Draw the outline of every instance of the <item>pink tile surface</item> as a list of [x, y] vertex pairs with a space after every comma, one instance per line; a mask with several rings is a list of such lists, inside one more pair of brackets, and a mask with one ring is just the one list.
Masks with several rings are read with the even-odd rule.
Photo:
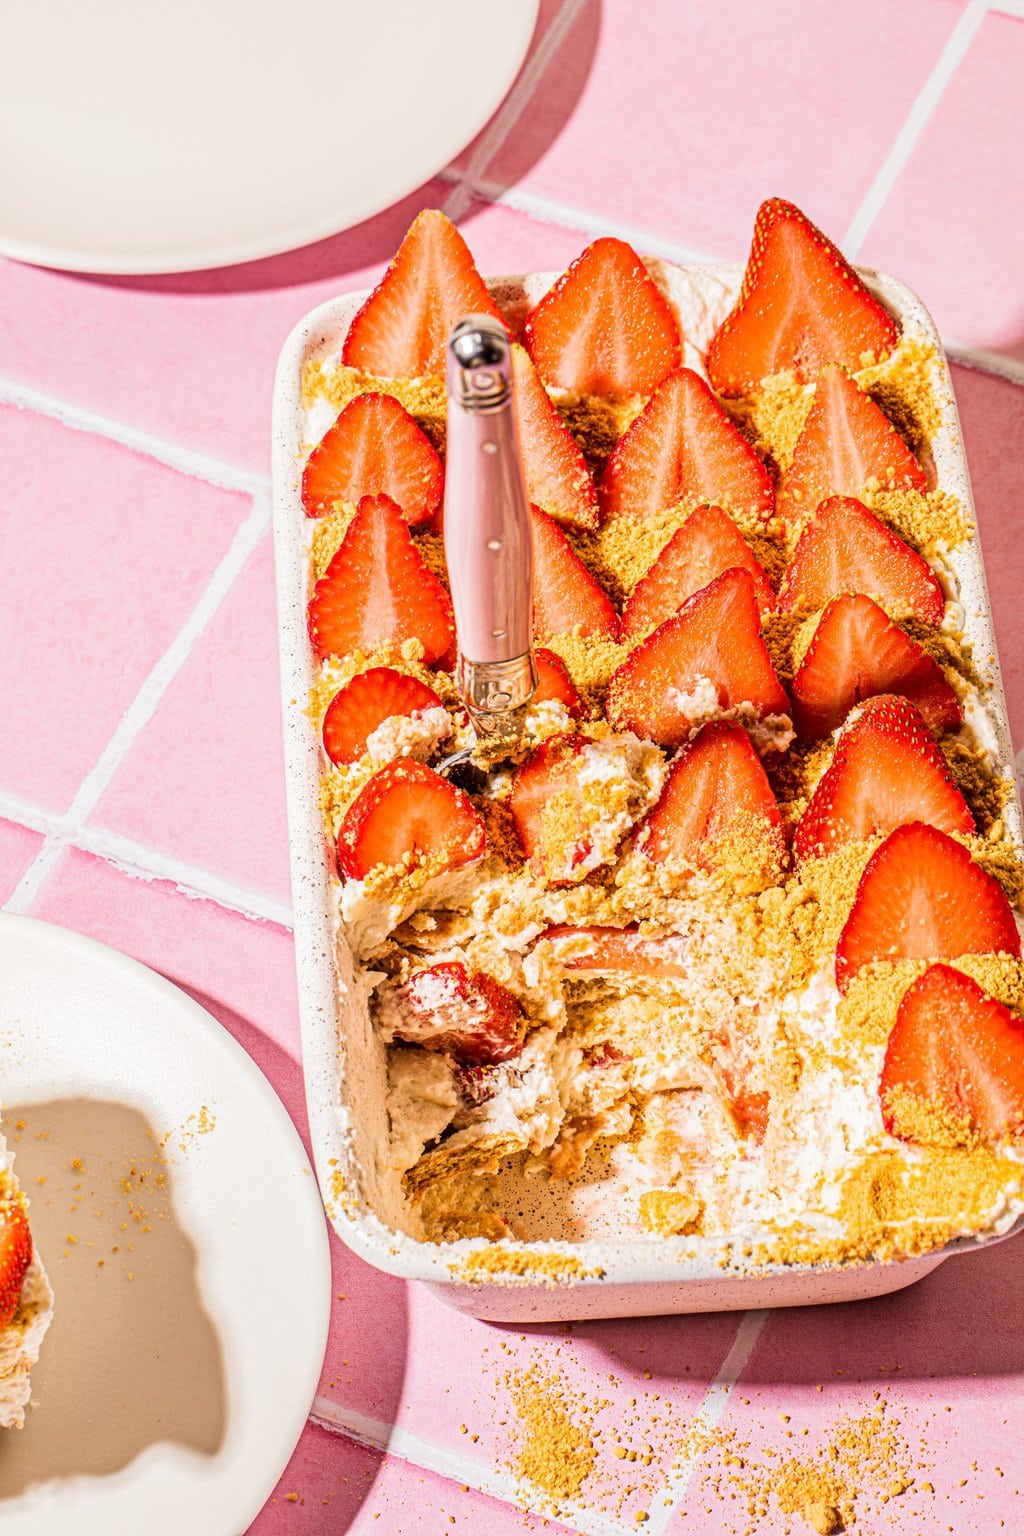
[[1024, 292], [1020, 280], [1020, 258], [1024, 243], [1024, 201], [1019, 194], [1019, 171], [1006, 154], [1020, 136], [1019, 87], [1024, 69], [1024, 18], [992, 14], [986, 16], [865, 242], [861, 255], [865, 263], [897, 273], [926, 299], [942, 331], [961, 342], [1002, 352], [1024, 361]]
[[[267, 894], [288, 905], [289, 885], [272, 546], [269, 533], [251, 558], [215, 618], [171, 686], [158, 712], [130, 750], [96, 809], [92, 821], [255, 892]], [[182, 818], [181, 807], [188, 804], [191, 812]]]
[[1009, 446], [1024, 441], [1024, 388], [975, 370], [954, 367], [954, 386], [962, 425], [997, 632], [997, 641], [1015, 749], [1019, 752], [1024, 745], [1024, 657], [1021, 652], [1021, 593], [1024, 588], [1024, 550], [1019, 532], [1021, 509], [1019, 458]]
[[249, 500], [182, 476], [130, 451], [22, 411], [0, 407], [0, 460], [3, 476], [5, 598], [0, 607], [0, 654], [4, 655], [3, 729], [0, 733], [0, 785], [51, 810], [64, 811], [84, 776], [94, 765], [151, 668], [180, 630], [249, 507]]
[[906, 0], [896, 8], [880, 0], [836, 8], [805, 0], [781, 0], [767, 7], [696, 0], [684, 6], [662, 0], [636, 7], [625, 0], [608, 0], [603, 6], [585, 5], [543, 78], [524, 118], [484, 172], [488, 181], [556, 200], [600, 223], [602, 214], [708, 255], [737, 259], [747, 251], [756, 205], [767, 195], [789, 196], [837, 238], [842, 236], [956, 21], [961, 7], [952, 0]]
[[32, 862], [44, 842], [41, 835], [16, 823], [0, 819], [0, 905], [6, 902], [27, 868]]

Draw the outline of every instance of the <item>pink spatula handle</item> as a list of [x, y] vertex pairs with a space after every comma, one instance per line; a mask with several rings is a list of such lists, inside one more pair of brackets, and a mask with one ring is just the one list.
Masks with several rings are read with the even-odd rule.
[[531, 652], [532, 560], [529, 509], [513, 408], [510, 345], [504, 326], [488, 315], [471, 315], [452, 331], [447, 354], [448, 417], [444, 511], [445, 547], [457, 629], [460, 688], [479, 728], [504, 733], [516, 725], [511, 712], [524, 710], [537, 684]]

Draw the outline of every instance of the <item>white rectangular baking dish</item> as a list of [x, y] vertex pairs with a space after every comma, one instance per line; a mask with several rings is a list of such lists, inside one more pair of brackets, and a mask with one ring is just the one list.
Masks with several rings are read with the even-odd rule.
[[[319, 806], [320, 742], [306, 710], [315, 669], [307, 631], [311, 523], [302, 507], [299, 484], [310, 432], [300, 390], [305, 363], [336, 354], [365, 293], [349, 293], [314, 309], [296, 326], [282, 349], [275, 382], [273, 425], [274, 514], [280, 651], [297, 972], [307, 1102], [317, 1166], [327, 1213], [342, 1240], [368, 1262], [390, 1273], [423, 1281], [446, 1303], [479, 1317], [514, 1322], [691, 1312], [836, 1302], [884, 1294], [917, 1281], [949, 1256], [1010, 1234], [961, 1239], [925, 1256], [900, 1261], [841, 1266], [790, 1265], [747, 1271], [727, 1265], [710, 1250], [694, 1258], [665, 1238], [575, 1243], [502, 1243], [510, 1273], [463, 1279], [468, 1255], [487, 1244], [469, 1239], [441, 1247], [391, 1230], [375, 1211], [371, 1149], [374, 1123], [380, 1135], [384, 1114], [383, 1048], [376, 1042], [344, 939], [334, 942], [324, 831]], [[973, 503], [952, 386], [934, 323], [917, 296], [895, 279], [866, 271], [861, 276], [903, 324], [932, 342], [939, 357], [941, 425], [932, 442], [934, 481], [956, 496], [973, 526]], [[1013, 759], [980, 547], [975, 538], [948, 554], [966, 616], [965, 630], [986, 683], [993, 755], [1012, 782]], [[651, 260], [648, 265], [684, 320], [687, 365], [702, 369], [701, 348], [731, 306], [743, 275], [740, 266], [677, 267]], [[554, 281], [555, 273], [493, 279], [488, 284], [513, 324]], [[1005, 812], [1010, 835], [1021, 844], [1020, 808], [1014, 797]]]

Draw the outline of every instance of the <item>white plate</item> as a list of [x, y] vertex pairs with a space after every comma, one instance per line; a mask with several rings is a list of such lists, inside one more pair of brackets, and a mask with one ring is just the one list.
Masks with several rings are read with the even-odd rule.
[[0, 253], [59, 268], [115, 273], [177, 271], [247, 261], [315, 241], [371, 216], [421, 185], [465, 147], [503, 99], [526, 54], [540, 0], [428, 0], [294, 0], [253, 6], [249, 0], [177, 0], [146, 4], [136, 0], [0, 0]]
[[324, 1214], [302, 1145], [279, 1099], [249, 1057], [207, 1012], [160, 975], [96, 942], [33, 919], [3, 914], [0, 918], [0, 1073], [8, 1138], [31, 1201], [33, 1225], [55, 1293], [55, 1320], [41, 1348], [25, 1430], [7, 1432], [0, 1442], [0, 1532], [14, 1536], [52, 1536], [57, 1530], [120, 1536], [238, 1536], [258, 1512], [287, 1463], [305, 1422], [322, 1364], [330, 1306], [330, 1267]]

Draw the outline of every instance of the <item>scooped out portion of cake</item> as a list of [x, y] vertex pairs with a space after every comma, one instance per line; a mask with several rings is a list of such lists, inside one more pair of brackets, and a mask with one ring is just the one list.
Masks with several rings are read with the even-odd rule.
[[14, 1173], [5, 1138], [0, 1133], [0, 1428], [22, 1427], [31, 1392], [30, 1372], [38, 1359], [41, 1343], [52, 1319], [53, 1295], [39, 1256], [35, 1250], [28, 1221], [27, 1204]]
[[[323, 737], [322, 807], [331, 867], [344, 1026], [371, 1040], [387, 1108], [366, 1161], [378, 1206], [395, 1228], [431, 1240], [625, 1237], [715, 1249], [725, 1263], [838, 1262], [925, 1253], [957, 1236], [1005, 1229], [1024, 1208], [1024, 972], [1017, 918], [1024, 880], [1012, 783], [995, 754], [986, 656], [975, 657], [957, 570], [974, 534], [969, 511], [935, 469], [948, 376], [928, 334], [903, 324], [794, 205], [773, 198], [760, 208], [743, 284], [643, 259], [621, 240], [597, 239], [546, 291], [487, 289], [458, 230], [438, 212], [424, 211], [348, 330], [306, 366], [309, 631], [318, 669], [309, 711]], [[445, 434], [443, 340], [469, 309], [502, 314], [513, 338], [518, 426], [532, 510], [534, 635], [540, 680], [521, 741], [466, 789], [436, 770], [474, 737], [459, 691], [442, 510]]]

